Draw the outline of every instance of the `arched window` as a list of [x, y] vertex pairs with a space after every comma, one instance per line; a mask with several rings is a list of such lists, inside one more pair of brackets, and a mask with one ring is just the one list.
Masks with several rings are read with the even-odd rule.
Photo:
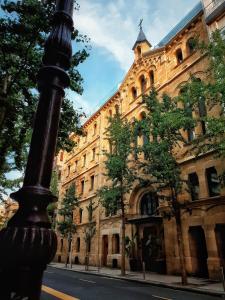
[[220, 184], [216, 169], [214, 168], [216, 167], [211, 167], [206, 169], [206, 176], [208, 185], [209, 195], [211, 197], [220, 195]]
[[194, 38], [189, 38], [187, 42], [187, 52], [190, 56], [195, 50], [195, 42]]
[[137, 97], [137, 89], [134, 87], [132, 87], [131, 91], [133, 100], [135, 100]]
[[150, 78], [150, 86], [153, 86], [154, 84], [154, 72], [152, 69], [149, 74]]
[[112, 110], [110, 108], [109, 113], [109, 117], [112, 117]]
[[183, 61], [183, 54], [181, 49], [179, 47], [179, 50], [178, 48], [176, 52], [177, 64], [181, 64]]
[[137, 52], [138, 58], [141, 58], [142, 50], [141, 52], [141, 47], [139, 45], [137, 48]]
[[157, 214], [158, 202], [158, 198], [156, 194], [150, 192], [150, 193], [145, 194], [142, 198], [140, 204], [140, 211], [141, 215], [155, 215]]
[[147, 83], [145, 78], [143, 74], [140, 78], [141, 93], [143, 94], [147, 91], [146, 90]]

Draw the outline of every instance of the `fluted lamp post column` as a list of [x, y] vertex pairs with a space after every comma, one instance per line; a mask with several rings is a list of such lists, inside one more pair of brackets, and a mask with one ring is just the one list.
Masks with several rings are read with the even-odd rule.
[[69, 68], [72, 54], [71, 41], [71, 33], [73, 29], [72, 12], [73, 14], [73, 0], [58, 0], [56, 3], [56, 10], [54, 15], [53, 28], [46, 42], [43, 60], [43, 65], [38, 74], [38, 87], [40, 94], [35, 122], [24, 180], [22, 188], [16, 192], [11, 194], [11, 198], [19, 202], [19, 208], [17, 212], [8, 223], [7, 227], [0, 232], [0, 300], [17, 299], [23, 299], [36, 300], [40, 299], [42, 276], [47, 264], [52, 260], [55, 254], [57, 246], [57, 240], [55, 232], [51, 228], [51, 224], [48, 217], [46, 209], [49, 203], [56, 201], [57, 199], [49, 190], [55, 152], [61, 106], [64, 95], [64, 89], [69, 86], [69, 77], [66, 72]]

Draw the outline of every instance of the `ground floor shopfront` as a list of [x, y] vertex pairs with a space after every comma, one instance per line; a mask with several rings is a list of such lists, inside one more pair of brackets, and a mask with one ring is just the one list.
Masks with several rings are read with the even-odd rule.
[[[182, 210], [182, 229], [185, 259], [186, 269], [188, 274], [201, 277], [207, 277], [211, 279], [220, 279], [220, 268], [225, 266], [225, 200], [221, 197], [215, 197], [209, 199], [196, 201], [190, 204], [188, 209]], [[142, 270], [143, 262], [147, 271], [169, 274], [180, 274], [180, 266], [179, 251], [177, 242], [176, 225], [174, 218], [162, 218], [157, 214], [147, 215], [150, 211], [143, 211], [143, 204], [140, 200], [140, 214], [127, 215], [126, 231], [126, 235], [132, 243], [133, 247], [126, 259], [126, 269]], [[91, 244], [89, 261], [91, 265], [99, 266], [120, 267], [121, 251], [121, 224], [119, 216], [116, 216], [101, 220], [96, 224], [96, 233]], [[72, 262], [76, 263], [85, 264], [85, 244], [83, 236], [85, 225], [79, 225], [73, 239]], [[59, 245], [55, 261], [65, 261], [66, 246], [66, 242], [59, 238]], [[151, 206], [152, 197], [148, 195], [146, 200], [146, 193], [145, 195], [145, 204], [148, 200]]]

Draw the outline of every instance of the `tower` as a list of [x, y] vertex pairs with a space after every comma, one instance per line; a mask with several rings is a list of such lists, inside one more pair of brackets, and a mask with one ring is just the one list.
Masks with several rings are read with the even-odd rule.
[[141, 58], [144, 53], [150, 50], [152, 46], [148, 40], [147, 39], [143, 31], [142, 26], [143, 19], [141, 19], [139, 24], [139, 28], [140, 28], [138, 36], [136, 41], [132, 49], [134, 51], [135, 55], [135, 61]]

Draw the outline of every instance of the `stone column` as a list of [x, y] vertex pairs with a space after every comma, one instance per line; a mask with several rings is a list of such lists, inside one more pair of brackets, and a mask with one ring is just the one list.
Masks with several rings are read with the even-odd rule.
[[207, 181], [205, 173], [205, 169], [200, 168], [202, 169], [197, 170], [197, 174], [199, 179], [199, 185], [200, 189], [199, 198], [207, 198], [209, 195]]
[[220, 260], [218, 252], [216, 237], [215, 232], [215, 224], [211, 224], [209, 225], [204, 225], [203, 228], [205, 232], [206, 243], [207, 247], [208, 257], [207, 261], [208, 267], [209, 278], [212, 279], [216, 279], [216, 280], [220, 279]]

